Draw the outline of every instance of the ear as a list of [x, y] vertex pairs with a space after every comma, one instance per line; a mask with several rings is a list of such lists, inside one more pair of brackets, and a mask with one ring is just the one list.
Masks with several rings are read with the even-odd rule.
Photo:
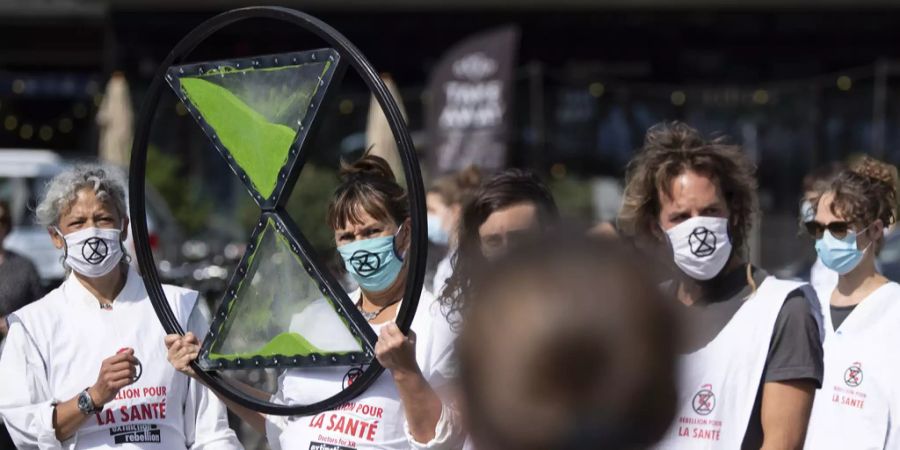
[[52, 227], [48, 227], [47, 230], [49, 234], [55, 248], [59, 249], [63, 249], [65, 246], [65, 241], [58, 231]]
[[400, 232], [401, 236], [400, 237], [403, 242], [408, 246], [412, 236], [412, 218], [407, 217], [401, 225], [403, 228]]
[[407, 218], [402, 222], [401, 227], [400, 234], [398, 237], [402, 250], [405, 251], [409, 249], [411, 240], [411, 218]]
[[876, 219], [872, 224], [868, 232], [872, 241], [877, 241], [884, 236], [884, 222], [880, 219]]

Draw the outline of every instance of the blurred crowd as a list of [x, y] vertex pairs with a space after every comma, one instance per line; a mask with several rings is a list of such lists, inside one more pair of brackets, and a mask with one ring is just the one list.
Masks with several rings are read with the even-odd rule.
[[[414, 319], [408, 331], [396, 324], [410, 279], [409, 256], [413, 242], [410, 197], [387, 160], [370, 153], [343, 164], [326, 216], [345, 274], [358, 288], [346, 292], [378, 338], [373, 355], [385, 370], [361, 395], [339, 407], [308, 416], [269, 416], [211, 391], [194, 369], [210, 320], [193, 290], [165, 284], [166, 299], [186, 335], [166, 335], [158, 322], [141, 275], [130, 264], [125, 244], [129, 231], [124, 178], [115, 169], [97, 165], [74, 166], [51, 179], [35, 213], [51, 244], [64, 251], [62, 285], [45, 293], [34, 266], [22, 255], [0, 248], [0, 408], [7, 432], [1, 448], [242, 448], [241, 438], [229, 427], [228, 412], [261, 434], [272, 449], [745, 449], [826, 449], [899, 448], [900, 372], [900, 286], [883, 275], [877, 257], [896, 221], [898, 208], [897, 168], [867, 156], [797, 177], [805, 194], [798, 200], [798, 226], [818, 254], [805, 279], [780, 279], [749, 261], [749, 240], [760, 212], [756, 169], [740, 146], [725, 137], [708, 138], [684, 122], [654, 125], [627, 167], [622, 205], [616, 220], [585, 228], [563, 218], [549, 189], [537, 174], [517, 168], [488, 173], [475, 167], [433, 178], [426, 192], [428, 238], [433, 252]], [[353, 383], [346, 367], [283, 369], [268, 393], [235, 381], [233, 387], [262, 399], [288, 404], [313, 404]], [[291, 324], [325, 327], [313, 304], [291, 319]], [[0, 244], [12, 228], [9, 206], [0, 202]]]

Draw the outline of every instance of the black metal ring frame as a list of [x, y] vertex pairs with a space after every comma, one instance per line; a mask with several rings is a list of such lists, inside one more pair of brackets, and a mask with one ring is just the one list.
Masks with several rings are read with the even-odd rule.
[[[229, 11], [211, 18], [194, 29], [176, 45], [159, 67], [144, 100], [136, 127], [129, 177], [131, 223], [138, 261], [145, 285], [157, 315], [168, 334], [185, 334], [166, 300], [149, 244], [145, 205], [145, 183], [146, 157], [151, 128], [162, 90], [166, 86], [164, 81], [168, 68], [174, 64], [181, 64], [190, 52], [216, 31], [240, 21], [259, 18], [279, 20], [296, 25], [316, 35], [338, 51], [360, 76], [374, 95], [386, 117], [396, 141], [406, 177], [408, 194], [412, 205], [411, 212], [412, 229], [407, 282], [403, 300], [397, 318], [397, 325], [406, 334], [412, 322], [424, 281], [426, 247], [424, 189], [413, 143], [398, 106], [378, 74], [360, 51], [340, 33], [322, 21], [299, 11], [281, 7], [249, 7]], [[363, 392], [380, 376], [384, 368], [374, 359], [364, 373], [349, 386], [331, 397], [309, 405], [281, 405], [259, 399], [239, 389], [231, 388], [229, 382], [216, 372], [205, 372], [194, 360], [192, 367], [202, 381], [218, 393], [242, 406], [267, 414], [284, 415], [308, 415], [331, 409], [354, 398]]]

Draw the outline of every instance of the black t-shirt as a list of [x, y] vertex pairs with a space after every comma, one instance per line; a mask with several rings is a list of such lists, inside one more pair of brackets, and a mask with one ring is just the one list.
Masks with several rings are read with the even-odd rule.
[[5, 251], [4, 261], [0, 265], [0, 316], [5, 316], [42, 297], [44, 293], [40, 283], [40, 278], [33, 264], [28, 259], [10, 251]]
[[858, 305], [854, 304], [849, 306], [830, 306], [831, 318], [834, 330], [836, 331], [856, 307]]
[[[813, 312], [811, 300], [798, 290], [789, 295], [777, 316], [761, 381], [742, 447], [746, 449], [759, 449], [762, 444], [761, 407], [762, 385], [767, 382], [809, 380], [819, 388], [823, 378], [823, 352], [818, 323]], [[747, 282], [746, 265], [741, 267], [707, 282], [701, 284], [704, 293], [702, 301], [686, 309], [688, 324], [688, 352], [704, 347], [717, 336], [754, 290]], [[752, 267], [752, 278], [758, 287], [768, 275], [764, 270]], [[692, 322], [699, 326], [690, 326]]]

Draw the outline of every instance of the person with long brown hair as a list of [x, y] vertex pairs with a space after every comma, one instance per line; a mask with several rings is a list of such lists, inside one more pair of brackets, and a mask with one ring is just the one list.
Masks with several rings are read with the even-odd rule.
[[[365, 392], [348, 404], [311, 416], [295, 417], [267, 416], [226, 400], [227, 406], [261, 433], [265, 433], [272, 449], [291, 449], [334, 448], [335, 443], [346, 442], [345, 448], [368, 449], [454, 449], [462, 446], [462, 437], [453, 420], [456, 413], [437, 395], [443, 381], [453, 377], [451, 360], [453, 335], [433, 296], [426, 290], [422, 290], [417, 310], [408, 334], [404, 335], [395, 322], [406, 287], [408, 270], [406, 257], [411, 241], [410, 203], [405, 190], [398, 183], [388, 163], [378, 156], [366, 155], [352, 164], [342, 163], [340, 171], [341, 183], [334, 193], [327, 215], [327, 222], [334, 233], [334, 242], [347, 270], [360, 287], [348, 296], [357, 302], [357, 307], [379, 338], [374, 349], [377, 360], [386, 370]], [[273, 395], [257, 391], [250, 391], [264, 399], [286, 404], [312, 404], [336, 393], [353, 380], [353, 373], [362, 373], [362, 366], [349, 368], [337, 367], [290, 369], [279, 376], [277, 392]], [[200, 343], [195, 335], [168, 335], [169, 361], [179, 370], [194, 376], [189, 363], [199, 355]], [[352, 264], [353, 255], [361, 251], [376, 255], [378, 263], [364, 272]], [[296, 314], [291, 323], [316, 320], [313, 312], [307, 316], [305, 310]]]
[[738, 146], [730, 144], [723, 138], [709, 140], [691, 127], [678, 122], [660, 124], [648, 130], [643, 147], [628, 167], [623, 205], [619, 215], [619, 229], [645, 249], [671, 262], [672, 279], [666, 287], [684, 307], [687, 331], [682, 351], [678, 416], [658, 448], [687, 449], [791, 449], [801, 448], [815, 391], [822, 379], [822, 347], [813, 291], [800, 283], [778, 280], [746, 261], [747, 240], [757, 211], [755, 169]]
[[488, 268], [490, 261], [499, 257], [521, 243], [540, 238], [548, 229], [552, 229], [558, 221], [558, 209], [552, 194], [536, 174], [521, 169], [508, 169], [491, 176], [475, 193], [472, 199], [464, 208], [459, 228], [458, 253], [453, 263], [453, 272], [442, 292], [437, 294], [447, 316], [454, 326], [458, 325], [468, 297], [473, 296], [473, 279], [476, 274]]
[[806, 443], [807, 448], [842, 448], [875, 449], [900, 447], [900, 423], [896, 419], [896, 412], [900, 410], [900, 396], [895, 387], [900, 375], [900, 359], [897, 355], [897, 347], [900, 342], [900, 284], [890, 281], [879, 272], [875, 260], [884, 243], [884, 230], [896, 222], [898, 215], [897, 168], [869, 157], [863, 157], [857, 164], [839, 173], [824, 192], [813, 201], [815, 217], [805, 225], [814, 239], [819, 260], [838, 275], [837, 287], [822, 287], [818, 292], [825, 321], [825, 372], [823, 388], [816, 397]]

